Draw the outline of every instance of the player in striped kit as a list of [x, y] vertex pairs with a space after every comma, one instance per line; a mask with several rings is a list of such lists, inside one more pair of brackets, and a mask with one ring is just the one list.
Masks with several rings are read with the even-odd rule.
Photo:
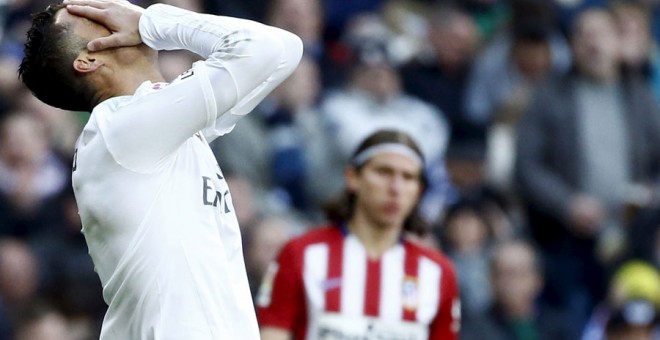
[[423, 159], [420, 150], [408, 135], [395, 131], [380, 131], [371, 135], [358, 147], [346, 172], [346, 191], [342, 197], [325, 208], [332, 225], [315, 229], [287, 243], [265, 276], [257, 300], [262, 340], [287, 339], [457, 339], [460, 322], [460, 304], [455, 270], [449, 259], [438, 252], [421, 246], [407, 239], [405, 234], [415, 231], [417, 203], [423, 191]]

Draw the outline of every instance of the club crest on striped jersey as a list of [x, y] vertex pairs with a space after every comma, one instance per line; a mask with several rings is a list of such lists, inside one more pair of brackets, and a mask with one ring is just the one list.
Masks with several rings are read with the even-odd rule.
[[411, 276], [405, 276], [402, 282], [402, 304], [404, 309], [410, 311], [416, 310], [419, 304], [419, 298], [418, 281], [417, 277]]
[[329, 278], [322, 281], [321, 285], [324, 291], [327, 291], [340, 288], [341, 286], [341, 281], [342, 283], [341, 277], [332, 277], [334, 278]]

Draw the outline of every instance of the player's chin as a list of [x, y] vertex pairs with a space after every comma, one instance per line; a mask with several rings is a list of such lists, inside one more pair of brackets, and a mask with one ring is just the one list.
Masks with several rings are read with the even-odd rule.
[[382, 213], [379, 218], [380, 222], [381, 223], [378, 223], [386, 228], [398, 228], [402, 226], [405, 220], [405, 216], [399, 212], [393, 213], [394, 212], [391, 212], [387, 213]]

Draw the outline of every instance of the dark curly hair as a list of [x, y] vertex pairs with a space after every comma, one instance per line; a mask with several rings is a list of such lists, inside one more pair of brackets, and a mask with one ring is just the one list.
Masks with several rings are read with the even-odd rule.
[[49, 105], [67, 110], [78, 111], [90, 111], [92, 107], [93, 91], [85, 82], [82, 75], [73, 70], [73, 63], [78, 54], [86, 48], [86, 41], [72, 33], [69, 25], [55, 24], [56, 13], [65, 6], [60, 3], [48, 6], [44, 11], [34, 14], [31, 28], [27, 31], [27, 40], [24, 47], [24, 57], [18, 70], [19, 76], [23, 82], [37, 98]]
[[[365, 150], [375, 145], [387, 143], [399, 143], [409, 147], [423, 160], [423, 154], [413, 139], [408, 135], [400, 131], [390, 130], [380, 130], [367, 137], [354, 152], [351, 159]], [[353, 215], [355, 206], [355, 194], [346, 189], [336, 197], [330, 200], [323, 205], [323, 210], [328, 220], [332, 222], [340, 225], [348, 220]], [[425, 235], [429, 230], [429, 226], [421, 216], [417, 205], [404, 222], [403, 230], [419, 235]], [[424, 189], [427, 185], [424, 169], [420, 177], [420, 182]], [[353, 165], [358, 173], [365, 163], [361, 165]]]

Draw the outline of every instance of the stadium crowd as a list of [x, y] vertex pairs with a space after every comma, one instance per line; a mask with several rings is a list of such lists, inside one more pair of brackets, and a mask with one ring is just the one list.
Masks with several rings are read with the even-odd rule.
[[[292, 31], [302, 38], [306, 51], [298, 70], [229, 133], [211, 145], [228, 180], [242, 232], [247, 269], [254, 297], [267, 267], [287, 240], [324, 222], [321, 206], [343, 187], [343, 166], [363, 138], [382, 128], [401, 129], [417, 139], [427, 162], [427, 189], [420, 205], [429, 233], [418, 241], [447, 253], [457, 268], [462, 304], [462, 339], [619, 339], [660, 337], [660, 105], [660, 1], [654, 0], [351, 0], [164, 0], [170, 4], [195, 11], [253, 19]], [[0, 0], [0, 339], [95, 339], [105, 310], [101, 286], [85, 244], [70, 181], [74, 144], [89, 115], [85, 112], [67, 112], [46, 106], [25, 89], [16, 75], [31, 14], [48, 5], [47, 0]], [[173, 51], [159, 55], [165, 77], [172, 80], [199, 58], [187, 52]]]

